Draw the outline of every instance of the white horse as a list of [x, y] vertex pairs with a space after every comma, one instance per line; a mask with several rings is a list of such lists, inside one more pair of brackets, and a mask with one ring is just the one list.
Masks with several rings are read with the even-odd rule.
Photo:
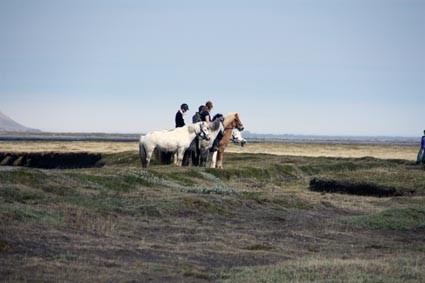
[[[237, 128], [233, 128], [232, 131], [230, 139], [231, 142], [242, 147], [247, 143], [247, 140], [242, 136], [241, 131], [240, 132]], [[217, 164], [217, 155], [218, 151], [214, 151], [211, 157], [211, 161], [210, 166], [212, 168], [216, 168]], [[222, 165], [220, 165], [220, 168], [222, 168]]]
[[232, 133], [230, 141], [233, 143], [241, 146], [244, 147], [244, 146], [247, 142], [247, 140], [242, 136], [241, 131], [240, 132], [237, 128], [233, 128], [232, 131]]
[[185, 155], [184, 166], [189, 166], [191, 161], [193, 166], [197, 166], [199, 165], [200, 153], [200, 148], [202, 148], [202, 144], [207, 143], [205, 146], [212, 143], [220, 133], [223, 134], [225, 129], [225, 119], [226, 118], [221, 115], [220, 116], [215, 118], [212, 122], [209, 123], [209, 127], [211, 139], [207, 141], [205, 140], [198, 140], [196, 139], [192, 142]]
[[211, 139], [208, 127], [208, 123], [204, 122], [200, 122], [193, 124], [171, 130], [156, 131], [148, 133], [147, 135], [140, 137], [139, 144], [139, 151], [143, 169], [149, 166], [153, 151], [157, 148], [163, 151], [172, 152], [177, 152], [177, 165], [180, 166], [182, 161], [184, 152], [188, 148], [195, 137], [198, 136], [203, 140], [209, 140]]

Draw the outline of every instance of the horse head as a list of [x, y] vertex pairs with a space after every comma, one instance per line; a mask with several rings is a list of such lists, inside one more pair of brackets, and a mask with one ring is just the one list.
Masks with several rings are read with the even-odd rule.
[[[227, 120], [228, 118], [228, 122], [226, 126], [226, 127], [235, 128], [236, 128], [240, 131], [243, 131], [244, 129], [243, 123], [241, 121], [238, 113], [235, 112], [228, 115], [226, 115]], [[226, 122], [225, 123], [226, 125]]]
[[231, 141], [236, 144], [240, 144], [243, 147], [247, 142], [245, 138], [244, 138], [239, 130], [235, 128], [232, 131]]
[[206, 122], [200, 122], [199, 124], [200, 130], [198, 134], [200, 138], [205, 140], [208, 141], [211, 139], [209, 132], [208, 125]]

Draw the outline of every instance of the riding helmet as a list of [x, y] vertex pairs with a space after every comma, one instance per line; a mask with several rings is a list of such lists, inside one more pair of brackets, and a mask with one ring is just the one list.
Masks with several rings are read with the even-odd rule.
[[189, 109], [189, 108], [188, 104], [184, 103], [183, 103], [180, 108], [186, 111], [190, 110]]

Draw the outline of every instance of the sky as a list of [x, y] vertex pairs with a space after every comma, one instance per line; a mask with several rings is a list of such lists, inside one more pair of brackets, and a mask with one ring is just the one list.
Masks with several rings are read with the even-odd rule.
[[210, 100], [215, 104], [211, 114], [239, 112], [246, 130], [255, 133], [319, 135], [384, 136], [420, 136], [425, 128], [425, 0], [257, 0], [217, 0], [213, 1], [185, 0], [123, 0], [119, 1], [105, 0], [0, 0], [0, 111], [26, 126], [53, 132], [87, 132], [144, 133], [149, 131], [174, 128], [174, 117], [181, 103], [187, 103], [190, 109], [185, 117], [187, 124], [200, 105]]

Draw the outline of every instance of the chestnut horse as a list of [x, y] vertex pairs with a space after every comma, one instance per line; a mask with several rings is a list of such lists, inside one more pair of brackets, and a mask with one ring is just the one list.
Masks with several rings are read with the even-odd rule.
[[[220, 140], [224, 142], [231, 140], [230, 139], [231, 131], [235, 128], [241, 131], [243, 131], [244, 127], [237, 112], [233, 112], [224, 116], [224, 126], [225, 130], [224, 133], [224, 137]], [[209, 141], [202, 140], [199, 144], [200, 152], [200, 166], [204, 166], [205, 168], [208, 155], [208, 153], [212, 147], [214, 143], [213, 139]], [[227, 145], [223, 148], [223, 152], [224, 152], [224, 148], [228, 146]], [[228, 131], [228, 133], [226, 136], [226, 131]], [[221, 152], [221, 156], [222, 158], [222, 154]]]
[[[219, 146], [217, 150], [213, 152], [211, 159], [211, 163], [210, 167], [213, 168], [218, 168], [223, 169], [222, 164], [224, 153], [225, 150], [229, 143], [230, 142], [241, 146], [242, 148], [247, 143], [246, 139], [242, 136], [241, 132], [236, 128], [231, 129], [231, 131], [228, 127], [225, 131], [224, 135], [219, 144]], [[230, 139], [228, 139], [228, 138], [230, 132]]]

